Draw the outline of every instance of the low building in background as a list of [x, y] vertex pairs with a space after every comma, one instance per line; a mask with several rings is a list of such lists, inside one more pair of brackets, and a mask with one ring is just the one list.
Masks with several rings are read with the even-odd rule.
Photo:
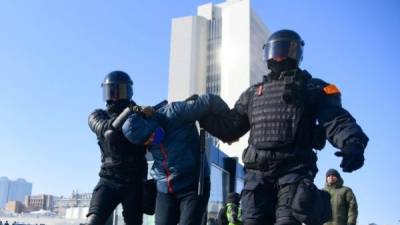
[[89, 207], [70, 207], [72, 208], [67, 208], [65, 212], [65, 218], [68, 219], [86, 219], [86, 215], [88, 214]]
[[5, 211], [15, 213], [20, 213], [25, 211], [25, 207], [23, 203], [19, 201], [10, 201], [5, 204]]
[[[92, 193], [80, 193], [77, 191], [73, 191], [72, 195], [69, 197], [61, 197], [55, 198], [55, 201], [54, 210], [59, 216], [66, 217], [67, 215], [67, 210], [71, 208], [78, 208], [82, 208], [82, 210], [84, 210], [83, 208], [90, 207], [89, 206], [92, 195]], [[73, 211], [73, 210], [71, 211], [69, 216], [74, 214]]]
[[53, 211], [54, 209], [54, 196], [50, 195], [42, 194], [43, 195], [27, 196], [26, 195], [25, 199], [24, 203], [26, 207], [27, 211], [35, 211], [44, 210]]

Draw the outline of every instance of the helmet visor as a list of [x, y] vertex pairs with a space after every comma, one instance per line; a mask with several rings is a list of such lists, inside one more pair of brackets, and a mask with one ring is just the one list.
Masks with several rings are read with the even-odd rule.
[[267, 61], [274, 58], [280, 57], [284, 57], [293, 59], [299, 62], [301, 61], [303, 48], [301, 42], [289, 40], [277, 40], [275, 41], [271, 41], [264, 45], [263, 50], [264, 48], [264, 55], [265, 59], [263, 60]]
[[131, 99], [131, 98], [133, 94], [132, 88], [130, 84], [123, 83], [117, 84], [119, 83], [110, 83], [108, 84], [102, 84], [103, 92], [103, 97], [104, 101], [114, 101], [122, 99]]

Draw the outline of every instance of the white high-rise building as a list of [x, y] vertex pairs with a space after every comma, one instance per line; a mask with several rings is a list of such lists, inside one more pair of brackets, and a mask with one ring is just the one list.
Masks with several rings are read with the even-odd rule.
[[[262, 76], [268, 73], [266, 64], [263, 60], [263, 52], [262, 48], [268, 37], [269, 31], [260, 19], [251, 8], [249, 0], [228, 0], [222, 3], [215, 5], [211, 3], [199, 6], [197, 10], [197, 15], [173, 19], [172, 24], [168, 100], [172, 101], [183, 100], [193, 94], [211, 93], [218, 94], [232, 107], [242, 92], [252, 85], [262, 80]], [[243, 150], [247, 145], [248, 133], [237, 142], [231, 145], [220, 143], [218, 147], [228, 155], [240, 157]]]

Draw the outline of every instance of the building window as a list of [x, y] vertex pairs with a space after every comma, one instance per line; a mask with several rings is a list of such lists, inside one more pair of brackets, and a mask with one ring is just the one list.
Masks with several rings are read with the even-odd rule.
[[224, 203], [226, 199], [226, 196], [229, 191], [229, 172], [226, 171], [219, 167], [214, 164], [211, 164], [211, 185], [210, 198], [208, 204], [207, 221], [217, 220], [216, 219], [219, 211], [223, 206]]
[[240, 194], [244, 186], [244, 180], [241, 178], [236, 178], [235, 192], [239, 193]]

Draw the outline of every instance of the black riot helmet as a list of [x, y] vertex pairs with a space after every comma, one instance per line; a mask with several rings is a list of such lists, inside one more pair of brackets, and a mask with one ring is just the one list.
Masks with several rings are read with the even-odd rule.
[[128, 74], [122, 71], [114, 71], [106, 75], [102, 84], [103, 92], [103, 97], [104, 101], [109, 101], [126, 100], [130, 100], [133, 94], [133, 90], [132, 87], [133, 83], [131, 79]]
[[299, 34], [294, 31], [290, 30], [280, 30], [271, 34], [263, 48], [264, 50], [264, 58], [267, 63], [270, 64], [270, 61], [275, 58], [287, 58], [290, 60], [294, 60], [297, 67], [302, 59], [304, 42], [301, 38]]

